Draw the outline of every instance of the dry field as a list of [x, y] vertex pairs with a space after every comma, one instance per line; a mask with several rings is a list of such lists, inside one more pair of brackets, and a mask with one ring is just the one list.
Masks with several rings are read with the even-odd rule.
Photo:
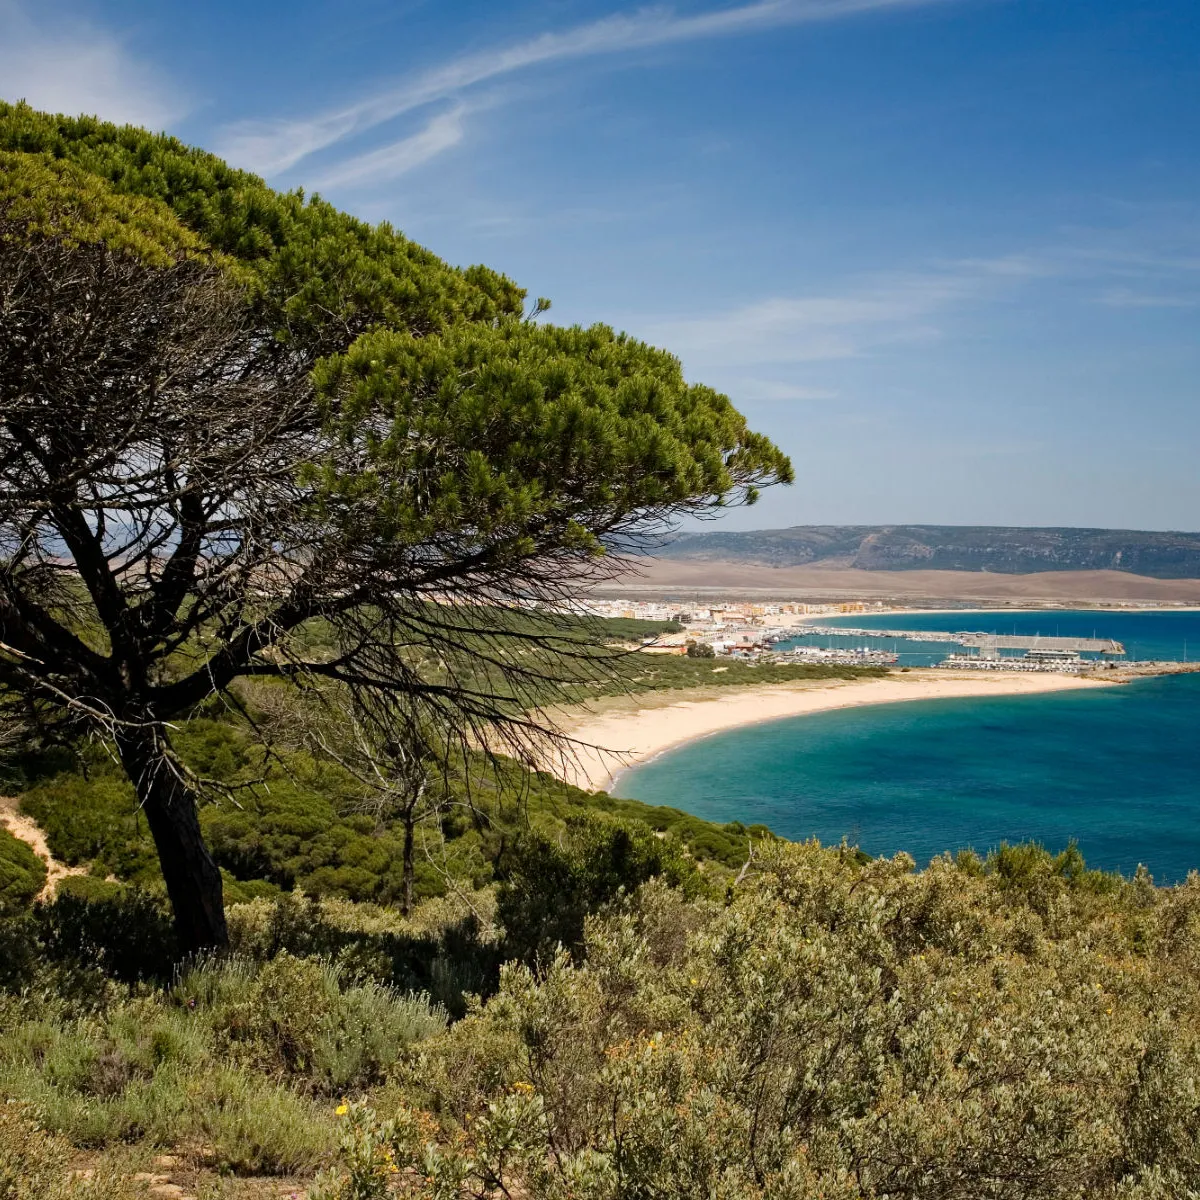
[[903, 601], [909, 603], [935, 603], [941, 601], [1008, 604], [1041, 602], [1181, 604], [1200, 605], [1200, 580], [1165, 580], [1112, 571], [1065, 571], [1018, 575], [949, 571], [875, 571], [829, 566], [773, 567], [715, 560], [705, 561], [648, 558], [639, 560], [639, 570], [594, 590], [602, 596], [665, 594], [702, 596], [711, 595], [813, 600], [855, 598]]

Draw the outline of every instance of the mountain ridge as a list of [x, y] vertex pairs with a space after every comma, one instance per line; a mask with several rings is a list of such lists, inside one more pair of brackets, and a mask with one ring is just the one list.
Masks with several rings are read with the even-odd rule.
[[1200, 533], [1092, 528], [916, 525], [801, 525], [772, 530], [682, 533], [654, 552], [656, 557], [692, 561], [717, 561], [779, 567], [826, 565], [873, 571], [939, 570], [1018, 574], [1060, 571], [1112, 570], [1159, 579], [1200, 579]]

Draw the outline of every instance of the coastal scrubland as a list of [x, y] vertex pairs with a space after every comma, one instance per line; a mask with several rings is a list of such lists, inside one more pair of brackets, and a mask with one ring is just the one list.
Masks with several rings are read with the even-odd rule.
[[1182, 1197], [1200, 1187], [1196, 1131], [1200, 1037], [1198, 880], [1170, 889], [1090, 871], [1073, 848], [1054, 856], [1033, 845], [938, 860], [922, 872], [906, 856], [872, 861], [850, 849], [778, 843], [760, 834], [745, 871], [705, 872], [675, 836], [596, 814], [555, 836], [524, 839], [496, 884], [424, 902], [407, 919], [384, 905], [282, 893], [230, 905], [231, 953], [179, 962], [167, 976], [140, 979], [136, 964], [156, 961], [172, 927], [154, 892], [62, 893], [50, 904], [10, 906], [3, 924], [5, 985], [0, 1002], [0, 1187], [11, 1197], [135, 1195], [150, 1176], [197, 1195], [621, 1197]]
[[0, 1179], [16, 1198], [141, 1195], [149, 1179], [196, 1196], [431, 1197], [694, 1195], [758, 1196], [1169, 1197], [1200, 1186], [1194, 1134], [1200, 1027], [1196, 986], [1198, 881], [1170, 889], [1088, 870], [1078, 853], [1021, 846], [939, 860], [921, 872], [904, 856], [873, 861], [853, 849], [782, 843], [763, 827], [716, 826], [679, 812], [581, 791], [545, 775], [481, 758], [419, 831], [416, 906], [402, 916], [399, 829], [364, 817], [355, 778], [301, 749], [268, 751], [256, 734], [263, 712], [198, 714], [179, 732], [185, 763], [228, 789], [201, 809], [202, 828], [224, 873], [231, 948], [218, 956], [180, 953], [151, 843], [132, 790], [103, 748], [9, 752], [5, 783], [43, 830], [53, 855], [81, 870], [38, 903], [46, 869], [21, 841], [0, 839], [0, 1094]]
[[200, 810], [203, 829], [225, 874], [230, 950], [213, 956], [180, 953], [151, 843], [131, 789], [100, 745], [78, 756], [10, 751], [5, 780], [56, 856], [82, 870], [38, 902], [46, 868], [22, 842], [0, 836], [0, 1080], [0, 1195], [19, 1199], [139, 1195], [150, 1185], [198, 1196], [427, 1197], [818, 1197], [1178, 1197], [1200, 1188], [1195, 1080], [1200, 1069], [1200, 882], [1169, 888], [1088, 870], [1079, 853], [1020, 846], [938, 860], [921, 872], [905, 855], [874, 861], [854, 849], [782, 843], [763, 827], [716, 826], [683, 813], [577, 790], [548, 776], [480, 759], [421, 831], [415, 907], [401, 915], [398, 828], [364, 818], [353, 777], [299, 749], [267, 756], [254, 710], [196, 715], [179, 738], [187, 764], [229, 789]]

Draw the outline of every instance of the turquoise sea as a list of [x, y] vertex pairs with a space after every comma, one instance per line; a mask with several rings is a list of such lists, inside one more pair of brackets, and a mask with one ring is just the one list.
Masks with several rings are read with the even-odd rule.
[[[1095, 691], [870, 706], [791, 718], [718, 734], [672, 751], [621, 776], [615, 794], [657, 804], [669, 804], [714, 821], [763, 822], [785, 837], [835, 843], [845, 837], [873, 855], [909, 851], [922, 865], [941, 851], [972, 847], [983, 853], [1003, 841], [1034, 839], [1057, 851], [1075, 837], [1090, 865], [1130, 873], [1143, 862], [1161, 884], [1178, 882], [1200, 864], [1200, 674], [1153, 678]], [[1106, 613], [1053, 611], [1037, 613], [936, 614], [871, 618], [874, 628], [975, 629], [1116, 638], [1125, 643], [1130, 658], [1179, 659], [1200, 657], [1200, 613]], [[927, 652], [937, 658], [953, 647], [932, 643]], [[842, 623], [867, 629], [869, 619], [855, 616]]]
[[966, 630], [1007, 634], [1112, 638], [1125, 644], [1127, 660], [1200, 659], [1200, 613], [1187, 611], [1131, 612], [1040, 610], [898, 614], [823, 619], [812, 626], [816, 632], [793, 640], [786, 645], [819, 645], [823, 646], [876, 645], [899, 653], [900, 665], [920, 666], [935, 663], [957, 647], [945, 643], [887, 639], [872, 640], [853, 635], [837, 635], [836, 628], [961, 631]]

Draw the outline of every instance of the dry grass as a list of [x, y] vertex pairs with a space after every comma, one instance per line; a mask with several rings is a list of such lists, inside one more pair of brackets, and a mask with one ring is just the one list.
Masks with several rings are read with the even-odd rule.
[[1200, 604], [1200, 580], [1170, 580], [1150, 578], [1117, 571], [1069, 571], [1016, 575], [955, 571], [878, 571], [820, 566], [778, 567], [723, 561], [695, 561], [647, 558], [639, 561], [639, 572], [595, 589], [597, 595], [648, 595], [666, 591], [698, 595], [748, 596], [807, 599], [897, 599], [910, 602], [967, 601], [1004, 604], [1036, 601], [1178, 603]]

